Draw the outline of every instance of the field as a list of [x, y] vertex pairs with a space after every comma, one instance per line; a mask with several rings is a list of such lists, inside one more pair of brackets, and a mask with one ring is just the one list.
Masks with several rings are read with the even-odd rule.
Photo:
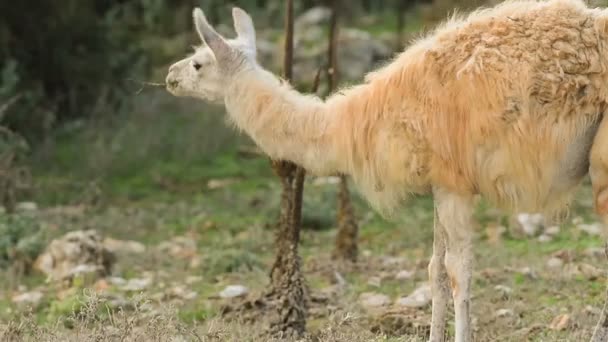
[[[273, 257], [274, 226], [278, 215], [279, 186], [266, 158], [248, 152], [252, 143], [225, 128], [219, 109], [205, 107], [193, 101], [171, 99], [161, 91], [141, 95], [133, 115], [113, 123], [89, 124], [60, 134], [52, 155], [36, 155], [31, 165], [37, 185], [33, 197], [38, 208], [23, 208], [17, 214], [42, 225], [45, 243], [70, 231], [95, 228], [113, 248], [117, 260], [108, 277], [76, 277], [69, 286], [48, 281], [39, 272], [21, 273], [15, 268], [5, 268], [0, 293], [0, 341], [269, 341], [264, 332], [272, 311], [270, 304], [258, 299], [266, 288]], [[558, 227], [527, 235], [505, 215], [480, 201], [476, 209], [475, 266], [472, 307], [477, 341], [580, 341], [589, 339], [604, 301], [606, 258], [603, 253], [603, 229], [592, 212], [590, 189], [587, 180], [577, 195], [569, 217]], [[304, 225], [300, 251], [310, 296], [306, 341], [423, 341], [428, 333], [430, 306], [423, 292], [421, 308], [405, 307], [395, 302], [427, 284], [427, 261], [431, 253], [433, 205], [430, 197], [416, 197], [391, 221], [383, 219], [355, 194], [354, 199], [360, 231], [360, 256], [357, 265], [336, 265], [330, 258], [335, 235], [336, 187], [329, 179], [307, 179], [304, 198]], [[222, 298], [219, 294], [229, 285], [244, 285], [249, 291], [244, 297]], [[41, 295], [35, 300], [27, 300], [33, 292]]]

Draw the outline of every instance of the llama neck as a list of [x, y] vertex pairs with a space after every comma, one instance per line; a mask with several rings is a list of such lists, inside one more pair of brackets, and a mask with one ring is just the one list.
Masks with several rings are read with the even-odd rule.
[[317, 97], [303, 95], [294, 90], [270, 73], [260, 68], [241, 73], [238, 78], [228, 90], [225, 99], [226, 108], [232, 120], [237, 127], [247, 133], [265, 153], [275, 160], [286, 160], [296, 163], [315, 175], [327, 175], [345, 171], [341, 166], [338, 159], [340, 148], [337, 144], [332, 133], [335, 129], [338, 116], [327, 112], [324, 102]]

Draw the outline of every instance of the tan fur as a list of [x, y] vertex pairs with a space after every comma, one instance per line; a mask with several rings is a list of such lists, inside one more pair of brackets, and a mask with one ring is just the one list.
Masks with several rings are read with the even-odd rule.
[[[470, 223], [474, 195], [481, 194], [495, 204], [513, 210], [554, 213], [567, 203], [571, 193], [586, 173], [590, 162], [597, 212], [608, 213], [608, 165], [604, 156], [608, 151], [608, 123], [602, 121], [608, 97], [608, 11], [588, 8], [581, 0], [551, 0], [547, 1], [511, 1], [461, 17], [455, 16], [427, 36], [420, 39], [386, 66], [368, 75], [363, 84], [339, 91], [326, 100], [300, 94], [256, 63], [250, 38], [244, 48], [235, 41], [224, 41], [199, 14], [197, 28], [210, 47], [202, 47], [192, 58], [209, 59], [209, 55], [225, 56], [193, 76], [187, 59], [174, 64], [167, 78], [170, 91], [176, 95], [196, 96], [206, 99], [222, 98], [233, 123], [249, 135], [271, 158], [291, 161], [316, 174], [348, 173], [371, 204], [386, 215], [401, 206], [410, 193], [433, 193], [436, 201], [435, 246], [429, 271], [433, 290], [433, 315], [431, 341], [439, 341], [443, 338], [448, 277], [452, 285], [456, 320], [455, 341], [468, 341], [471, 337], [469, 308], [472, 265], [472, 234]], [[253, 28], [247, 15], [236, 11], [235, 26], [245, 33], [239, 36], [252, 37]], [[215, 85], [202, 89], [201, 83], [209, 80], [206, 71], [216, 76]]]
[[293, 160], [316, 173], [344, 172], [352, 175], [355, 182], [374, 206], [387, 214], [397, 207], [409, 192], [425, 193], [433, 184], [461, 194], [481, 193], [497, 205], [517, 210], [537, 211], [558, 209], [565, 203], [572, 187], [556, 193], [550, 191], [565, 147], [600, 117], [604, 110], [606, 98], [606, 61], [599, 57], [606, 54], [605, 12], [587, 9], [580, 0], [553, 0], [549, 2], [520, 1], [505, 3], [494, 8], [476, 12], [463, 19], [453, 19], [428, 37], [418, 41], [387, 66], [369, 75], [364, 84], [337, 93], [323, 103], [319, 99], [300, 95], [258, 67], [245, 71], [229, 89], [225, 104], [237, 126], [246, 131], [272, 158]]

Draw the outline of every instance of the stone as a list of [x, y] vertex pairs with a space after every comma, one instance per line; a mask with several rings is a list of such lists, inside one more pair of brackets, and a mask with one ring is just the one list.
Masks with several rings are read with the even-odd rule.
[[569, 314], [561, 314], [557, 316], [556, 316], [549, 325], [550, 330], [562, 331], [568, 328], [571, 324], [571, 318]]
[[18, 305], [30, 306], [37, 307], [41, 301], [43, 297], [43, 293], [39, 291], [28, 291], [30, 292], [25, 292], [15, 295], [11, 297], [12, 302]]
[[244, 296], [249, 292], [248, 288], [242, 285], [230, 285], [226, 287], [218, 294], [222, 298], [232, 298]]
[[560, 268], [564, 265], [564, 261], [560, 258], [556, 257], [551, 257], [547, 262], [546, 264], [548, 268], [550, 268], [555, 269]]
[[108, 237], [104, 239], [104, 245], [107, 249], [113, 253], [117, 253], [124, 252], [122, 253], [140, 254], [146, 252], [146, 246], [142, 243], [137, 241], [127, 240], [119, 240]]
[[376, 293], [372, 292], [365, 292], [360, 295], [359, 298], [360, 303], [364, 308], [369, 309], [373, 309], [390, 305], [391, 301], [389, 297], [383, 294]]
[[590, 224], [586, 224], [582, 223], [576, 226], [578, 229], [592, 236], [598, 236], [602, 233], [604, 229], [602, 224], [598, 222], [595, 223]]
[[138, 292], [146, 289], [149, 288], [152, 283], [152, 279], [148, 278], [134, 278], [127, 280], [125, 284], [119, 287], [123, 291], [129, 291]]
[[102, 237], [97, 231], [93, 230], [80, 231], [71, 231], [62, 237], [54, 240], [47, 246], [45, 250], [36, 260], [34, 268], [47, 275], [49, 280], [56, 281], [71, 280], [75, 276], [84, 274], [88, 274], [92, 276], [101, 277], [110, 273], [111, 268], [115, 261], [115, 255], [104, 246]]
[[534, 236], [540, 229], [544, 223], [544, 215], [537, 213], [519, 213], [517, 216], [517, 221], [520, 225], [524, 233], [528, 236]]
[[430, 304], [432, 300], [431, 287], [429, 283], [424, 283], [415, 290], [409, 295], [398, 299], [395, 304], [399, 306], [414, 308], [419, 308], [424, 307]]
[[413, 271], [406, 270], [402, 270], [398, 272], [395, 277], [396, 280], [408, 280], [413, 278], [415, 274], [415, 272]]

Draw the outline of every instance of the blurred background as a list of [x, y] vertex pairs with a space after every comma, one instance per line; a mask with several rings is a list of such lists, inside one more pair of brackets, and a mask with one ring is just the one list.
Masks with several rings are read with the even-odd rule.
[[[169, 66], [192, 52], [192, 46], [200, 44], [191, 20], [192, 7], [200, 6], [221, 34], [233, 36], [231, 7], [237, 5], [250, 13], [256, 26], [259, 63], [276, 73], [281, 73], [285, 6], [283, 0], [38, 0], [35, 5], [27, 1], [0, 1], [0, 256], [0, 340], [12, 341], [69, 336], [81, 341], [142, 334], [144, 340], [167, 341], [180, 334], [196, 340], [255, 340], [250, 329], [222, 321], [233, 308], [231, 298], [262, 290], [268, 285], [268, 272], [273, 259], [273, 235], [279, 208], [280, 186], [267, 161], [249, 139], [225, 125], [224, 109], [198, 100], [171, 97], [162, 86]], [[541, 215], [528, 214], [514, 218], [481, 202], [475, 213], [477, 220], [475, 294], [475, 321], [483, 330], [480, 340], [583, 340], [590, 332], [602, 302], [605, 272], [596, 266], [603, 260], [603, 226], [593, 214], [589, 187], [584, 186], [571, 209], [571, 218], [558, 227], [548, 224]], [[318, 332], [318, 341], [397, 341], [424, 340], [430, 318], [430, 297], [426, 269], [432, 245], [433, 204], [430, 197], [415, 198], [392, 222], [382, 219], [352, 190], [354, 210], [358, 226], [360, 259], [357, 271], [341, 275], [332, 272], [330, 255], [336, 232], [336, 178], [306, 178], [301, 249], [306, 280], [315, 295], [309, 319], [309, 330]], [[391, 57], [456, 9], [464, 11], [499, 1], [467, 0], [342, 0], [339, 6], [338, 68], [340, 86], [360, 82], [366, 73], [389, 61]], [[327, 65], [328, 34], [331, 11], [325, 0], [295, 0], [294, 85], [307, 92], [319, 67]], [[398, 311], [386, 309], [401, 298], [409, 298]], [[327, 93], [327, 81], [322, 80], [320, 94]]]
[[[31, 193], [39, 201], [65, 201], [76, 192], [82, 193], [92, 181], [107, 195], [114, 195], [121, 190], [113, 186], [112, 179], [145, 178], [155, 174], [157, 180], [172, 176], [167, 168], [195, 168], [221, 150], [234, 147], [236, 136], [222, 124], [221, 108], [206, 107], [202, 103], [169, 97], [163, 89], [146, 86], [140, 82], [163, 82], [168, 66], [191, 52], [191, 46], [200, 44], [192, 28], [191, 9], [200, 5], [222, 33], [232, 35], [230, 8], [235, 5], [245, 8], [255, 19], [261, 65], [280, 73], [283, 32], [283, 0], [228, 1], [160, 0], [83, 1], [71, 0], [38, 2], [33, 8], [27, 1], [13, 3], [3, 2], [0, 6], [0, 103], [3, 109], [0, 124], [24, 138], [30, 148], [26, 157], [37, 182]], [[411, 35], [434, 23], [456, 6], [467, 8], [479, 5], [479, 0], [459, 1], [440, 0], [418, 4], [414, 1], [344, 1], [341, 7], [340, 65], [342, 82], [359, 81], [365, 73], [388, 59], [407, 42]], [[304, 87], [311, 82], [316, 69], [325, 63], [329, 12], [323, 0], [295, 1], [297, 16], [295, 81]], [[145, 183], [123, 194], [137, 198], [150, 184]]]

